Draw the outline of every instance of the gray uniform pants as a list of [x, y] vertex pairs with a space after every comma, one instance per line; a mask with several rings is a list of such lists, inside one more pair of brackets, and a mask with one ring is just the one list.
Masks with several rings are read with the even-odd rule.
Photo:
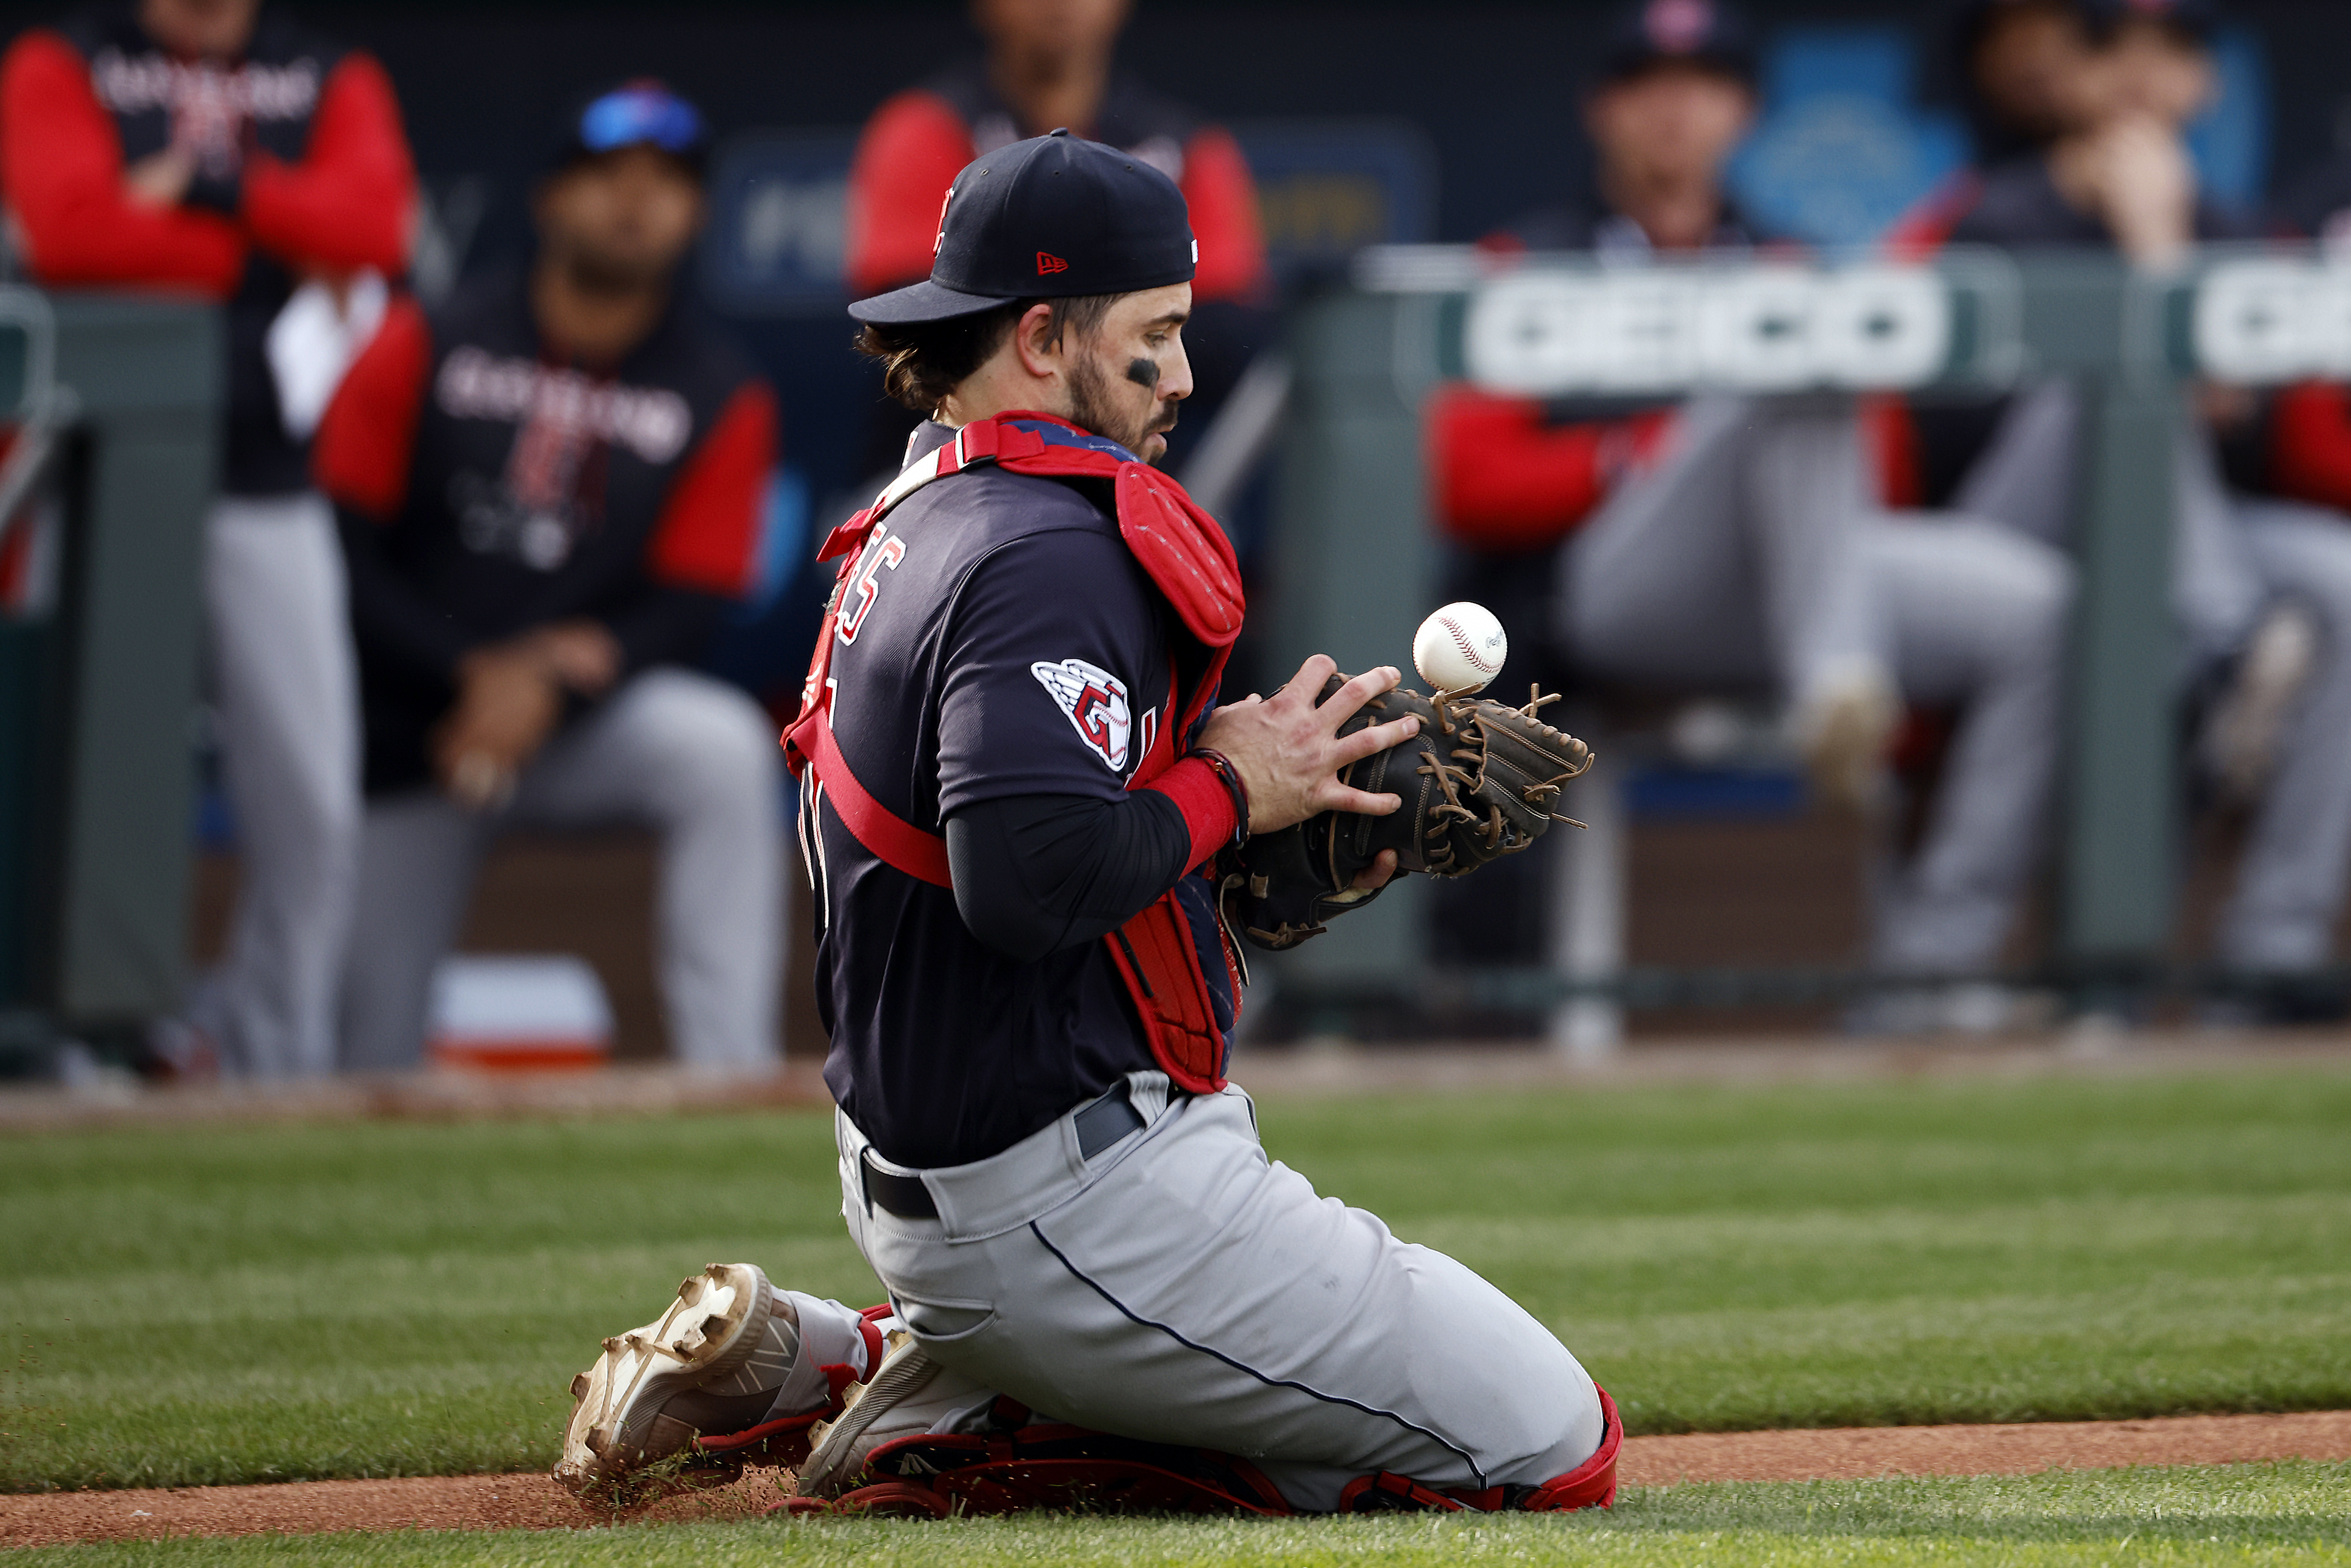
[[1300, 1510], [1331, 1511], [1347, 1481], [1384, 1469], [1440, 1488], [1540, 1483], [1569, 1472], [1597, 1450], [1604, 1427], [1593, 1381], [1553, 1334], [1491, 1284], [1447, 1256], [1396, 1239], [1375, 1217], [1315, 1193], [1305, 1178], [1263, 1154], [1249, 1100], [1239, 1089], [1170, 1103], [1164, 1075], [1139, 1071], [1129, 1082], [1146, 1127], [1084, 1160], [1071, 1114], [987, 1161], [921, 1173], [941, 1218], [910, 1220], [865, 1204], [858, 1165], [867, 1141], [844, 1114], [837, 1120], [845, 1214], [853, 1238], [917, 1339], [948, 1368], [1056, 1419], [1138, 1438], [1208, 1448], [1250, 1458]]
[[1664, 460], [1622, 485], [1563, 550], [1558, 632], [1580, 666], [1605, 676], [1652, 685], [1771, 689], [1796, 702], [1859, 672], [1878, 674], [1913, 702], [1959, 705], [1963, 716], [1923, 848], [1904, 866], [1885, 860], [1876, 872], [1872, 952], [1881, 967], [1959, 974], [1992, 966], [2033, 869], [2053, 779], [2065, 628], [2073, 590], [2071, 568], [2054, 549], [1968, 517], [1888, 514], [1869, 500], [1856, 418], [1845, 399], [1751, 400], [1711, 394], [1689, 402]]
[[[2297, 599], [2316, 615], [2325, 636], [2320, 661], [2283, 737], [2276, 769], [2262, 800], [2217, 936], [2218, 956], [2229, 963], [2264, 970], [2319, 966], [2329, 957], [2351, 868], [2351, 522], [2325, 508], [2231, 497], [2222, 487], [2210, 440], [2200, 427], [2184, 423], [2173, 450], [2177, 497], [2173, 608], [2186, 644], [2185, 675], [2194, 675], [2238, 650], [2265, 602], [2277, 596]], [[1970, 509], [2053, 542], [2069, 542], [2080, 434], [2079, 400], [2070, 383], [2054, 381], [2017, 400], [1957, 498]]]
[[663, 837], [657, 915], [658, 967], [673, 1052], [693, 1067], [755, 1071], [777, 1060], [782, 838], [778, 747], [768, 716], [739, 690], [702, 674], [662, 667], [634, 676], [600, 707], [550, 742], [524, 769], [512, 802], [501, 811], [470, 812], [429, 789], [371, 801], [367, 810], [358, 905], [343, 994], [344, 1065], [370, 1072], [413, 1070], [422, 1060], [433, 970], [458, 936], [481, 856], [507, 825], [580, 826], [628, 821], [651, 824]]
[[1581, 666], [1602, 675], [1650, 685], [1698, 687], [1765, 685], [1798, 701], [1865, 664], [1885, 667], [1877, 616], [1854, 537], [1866, 511], [1856, 422], [1846, 399], [1761, 401], [1709, 393], [1690, 400], [1675, 423], [1668, 450], [1650, 469], [1623, 482], [1562, 550], [1558, 632]]
[[241, 883], [224, 967], [193, 1010], [194, 1021], [218, 1041], [232, 1070], [265, 1080], [327, 1072], [335, 1066], [334, 1003], [360, 838], [360, 807], [356, 680], [345, 607], [346, 578], [333, 514], [322, 497], [308, 494], [280, 497], [222, 497], [208, 517], [204, 586], [208, 614], [213, 698], [219, 717], [224, 779], [237, 823]]

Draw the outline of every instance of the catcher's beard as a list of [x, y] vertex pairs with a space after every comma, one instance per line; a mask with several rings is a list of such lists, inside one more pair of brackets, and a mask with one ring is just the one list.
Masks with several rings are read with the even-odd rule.
[[[1076, 357], [1069, 369], [1072, 423], [1103, 436], [1140, 455], [1149, 436], [1174, 429], [1178, 411], [1173, 400], [1155, 399], [1148, 410], [1131, 413], [1123, 409], [1114, 392], [1113, 378], [1099, 357], [1090, 353]], [[1118, 379], [1132, 382], [1138, 380], [1124, 371]]]

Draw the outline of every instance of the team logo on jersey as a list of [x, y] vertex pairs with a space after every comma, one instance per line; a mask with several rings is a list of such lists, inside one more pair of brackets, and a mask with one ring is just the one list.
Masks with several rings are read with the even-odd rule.
[[1085, 660], [1071, 658], [1056, 663], [1040, 661], [1031, 664], [1031, 670], [1077, 730], [1083, 742], [1115, 773], [1123, 773], [1128, 760], [1133, 723], [1127, 689], [1122, 681]]

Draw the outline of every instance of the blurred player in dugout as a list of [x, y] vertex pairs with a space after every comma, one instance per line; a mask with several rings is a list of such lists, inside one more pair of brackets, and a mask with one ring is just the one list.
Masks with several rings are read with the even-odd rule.
[[[1970, 517], [1896, 513], [1883, 504], [1854, 400], [1824, 395], [1760, 399], [1707, 392], [1662, 408], [1574, 399], [1551, 404], [1452, 385], [1431, 400], [1426, 434], [1435, 513], [1463, 552], [1458, 590], [1496, 608], [1519, 647], [1544, 651], [1551, 678], [1590, 688], [1673, 694], [1752, 690], [1779, 697], [1823, 796], [1886, 820], [1885, 763], [1906, 705], [1957, 711], [1944, 769], [1915, 851], [1899, 854], [1889, 830], [1874, 874], [1871, 958], [1881, 970], [1930, 977], [1976, 975], [1995, 967], [2032, 871], [2053, 774], [2063, 642], [2073, 582], [2068, 564], [2053, 547]], [[1754, 109], [1750, 35], [1739, 16], [1708, 0], [1649, 0], [1623, 13], [1609, 36], [1583, 116], [1598, 157], [1595, 204], [1535, 213], [1488, 242], [1492, 251], [1584, 250], [1610, 258], [1741, 254], [1767, 244], [1723, 191], [1720, 167], [1748, 128]], [[1972, 988], [1932, 988], [1875, 1003], [1857, 1022], [1868, 1028], [1941, 1027], [1985, 1011]]]
[[334, 1063], [333, 1008], [360, 827], [358, 720], [342, 566], [331, 510], [309, 487], [306, 448], [336, 378], [382, 309], [386, 280], [405, 269], [416, 203], [412, 165], [391, 83], [373, 59], [316, 37], [256, 0], [141, 0], [92, 7], [57, 26], [21, 34], [0, 66], [0, 181], [20, 255], [33, 278], [47, 285], [155, 287], [225, 302], [228, 337], [225, 458], [207, 529], [203, 584], [210, 620], [210, 675], [241, 850], [242, 881], [225, 967], [193, 1012], [235, 1070], [263, 1077], [328, 1071]]
[[[853, 296], [869, 296], [928, 277], [946, 192], [956, 172], [980, 155], [1058, 128], [1117, 147], [1176, 180], [1186, 201], [1199, 251], [1193, 318], [1186, 332], [1196, 385], [1177, 431], [1170, 432], [1167, 466], [1175, 472], [1255, 352], [1271, 345], [1276, 323], [1268, 301], [1265, 254], [1255, 185], [1233, 136], [1116, 68], [1113, 53], [1132, 0], [973, 0], [970, 16], [986, 42], [986, 52], [883, 102], [864, 129], [851, 171], [846, 273]], [[893, 476], [902, 465], [904, 438], [918, 421], [887, 402], [866, 466]]]
[[672, 288], [704, 214], [705, 121], [694, 106], [648, 80], [599, 97], [574, 119], [532, 203], [539, 249], [528, 270], [471, 283], [431, 313], [399, 300], [338, 392], [317, 439], [316, 473], [340, 514], [365, 711], [366, 819], [359, 905], [345, 981], [344, 1062], [371, 1071], [412, 1068], [420, 1060], [433, 968], [456, 936], [481, 855], [506, 825], [645, 821], [662, 832], [657, 965], [674, 1053], [693, 1067], [756, 1071], [776, 1057], [782, 846], [778, 750], [772, 724], [738, 689], [684, 667], [753, 577], [764, 495], [777, 453], [776, 401], [738, 352]]
[[[2196, 775], [2203, 795], [2248, 817], [2245, 848], [2214, 936], [2218, 958], [2233, 968], [2272, 975], [2273, 986], [2256, 999], [2214, 1006], [2225, 1021], [2286, 1021], [2343, 1015], [2347, 998], [2325, 976], [2351, 868], [2351, 532], [2341, 511], [2351, 503], [2351, 397], [2336, 385], [2287, 388], [2273, 394], [2207, 385], [2198, 388], [2169, 453], [2178, 502], [2172, 600], [2183, 653], [2178, 677], [2197, 715]], [[1896, 232], [1901, 244], [2113, 249], [2146, 267], [2168, 266], [2194, 243], [2256, 237], [2270, 227], [2202, 193], [2184, 134], [2219, 90], [2210, 46], [2220, 16], [2205, 0], [1981, 0], [1963, 13], [1958, 57], [1990, 133], [1985, 164], [1928, 203]], [[2069, 545], [2082, 445], [2080, 400], [2070, 380], [2053, 379], [1983, 404], [1911, 405], [1892, 443], [1894, 484], [1928, 505], [1948, 504], [2033, 537]], [[2294, 199], [2294, 216], [2310, 228], [2325, 225], [2324, 171]]]

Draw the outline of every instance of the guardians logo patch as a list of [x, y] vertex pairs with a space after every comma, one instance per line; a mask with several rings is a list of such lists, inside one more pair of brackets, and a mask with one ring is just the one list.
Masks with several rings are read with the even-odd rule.
[[1128, 760], [1133, 723], [1127, 689], [1119, 679], [1083, 659], [1071, 658], [1056, 663], [1037, 661], [1030, 668], [1087, 745], [1115, 773], [1123, 773]]

